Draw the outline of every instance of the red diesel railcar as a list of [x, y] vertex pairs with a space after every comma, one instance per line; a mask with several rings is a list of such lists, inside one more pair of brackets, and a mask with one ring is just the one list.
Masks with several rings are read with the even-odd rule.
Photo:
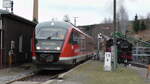
[[74, 26], [70, 23], [66, 22], [54, 21], [50, 21], [48, 22], [38, 23], [35, 29], [34, 37], [32, 41], [32, 56], [33, 60], [39, 68], [44, 69], [55, 69], [53, 70], [60, 69], [65, 69], [69, 67], [69, 66], [77, 63], [91, 57], [91, 56], [95, 54], [94, 47], [93, 38], [84, 33], [79, 29]]

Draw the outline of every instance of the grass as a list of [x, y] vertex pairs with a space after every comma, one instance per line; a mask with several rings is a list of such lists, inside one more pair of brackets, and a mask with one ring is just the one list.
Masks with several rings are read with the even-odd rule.
[[105, 72], [103, 68], [103, 64], [100, 63], [95, 61], [96, 62], [91, 61], [93, 62], [90, 62], [84, 65], [84, 67], [81, 65], [79, 68], [72, 72], [68, 75], [65, 77], [70, 81], [77, 81], [81, 83], [82, 84], [150, 84], [150, 83], [146, 82], [143, 81], [145, 80], [141, 78], [137, 73], [130, 69], [119, 66], [119, 68], [115, 71], [117, 72]]

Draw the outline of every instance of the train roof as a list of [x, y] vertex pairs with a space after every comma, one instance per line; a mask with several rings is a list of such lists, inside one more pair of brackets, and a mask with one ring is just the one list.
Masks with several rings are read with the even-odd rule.
[[84, 32], [77, 28], [72, 24], [68, 22], [62, 21], [46, 21], [48, 22], [44, 22], [37, 24], [36, 28], [45, 28], [49, 27], [56, 28], [64, 28], [65, 29], [72, 28], [81, 33], [88, 37], [88, 38], [92, 38], [92, 37], [84, 33]]
[[48, 22], [44, 22], [37, 24], [36, 28], [44, 28], [48, 27], [59, 28], [67, 28], [65, 29], [70, 28], [72, 27], [72, 24], [67, 22], [61, 21], [46, 21]]

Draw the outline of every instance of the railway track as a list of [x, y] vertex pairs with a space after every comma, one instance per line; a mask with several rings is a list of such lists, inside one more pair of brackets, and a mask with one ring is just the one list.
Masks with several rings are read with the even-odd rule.
[[60, 71], [53, 71], [43, 70], [41, 71], [40, 71], [36, 73], [25, 77], [20, 79], [18, 79], [14, 81], [12, 81], [6, 84], [39, 84], [45, 82], [49, 80], [56, 79], [60, 79], [58, 78], [59, 76], [59, 75], [67, 71], [64, 70]]
[[36, 72], [21, 78], [14, 80], [11, 81], [5, 84], [42, 84], [46, 82], [46, 81], [53, 80], [61, 80], [63, 77], [63, 75], [72, 70], [77, 66], [80, 64], [84, 63], [86, 61], [83, 61], [79, 63], [75, 65], [75, 66], [68, 70], [56, 70], [58, 71], [52, 70], [54, 71], [50, 70], [46, 70], [38, 71]]

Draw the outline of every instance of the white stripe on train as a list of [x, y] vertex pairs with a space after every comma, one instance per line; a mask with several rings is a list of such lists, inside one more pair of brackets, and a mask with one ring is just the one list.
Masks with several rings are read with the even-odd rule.
[[88, 55], [81, 55], [79, 56], [67, 57], [60, 57], [59, 60], [68, 60], [79, 59], [83, 57], [86, 57]]

